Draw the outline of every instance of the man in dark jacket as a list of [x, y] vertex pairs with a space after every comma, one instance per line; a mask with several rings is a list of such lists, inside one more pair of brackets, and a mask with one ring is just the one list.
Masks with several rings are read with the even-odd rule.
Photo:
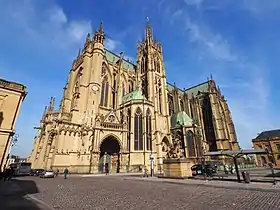
[[69, 172], [67, 168], [65, 168], [64, 173], [64, 179], [67, 179], [67, 176]]

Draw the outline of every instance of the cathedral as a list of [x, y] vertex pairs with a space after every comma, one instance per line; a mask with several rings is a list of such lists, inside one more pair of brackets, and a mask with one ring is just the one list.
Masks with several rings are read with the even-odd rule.
[[153, 154], [155, 171], [161, 170], [166, 153], [173, 143], [174, 136], [179, 137], [181, 142], [181, 150], [184, 157], [196, 163], [200, 161], [205, 152], [223, 150], [238, 150], [239, 146], [234, 126], [226, 100], [212, 78], [202, 83], [187, 89], [181, 89], [175, 85], [167, 82], [164, 64], [162, 45], [154, 40], [151, 25], [147, 22], [144, 40], [137, 43], [137, 63], [135, 64], [124, 58], [123, 54], [115, 54], [104, 47], [105, 35], [102, 24], [92, 37], [88, 33], [83, 48], [73, 62], [58, 110], [55, 109], [55, 99], [51, 98], [50, 103], [45, 109], [35, 138], [32, 152], [29, 158], [33, 168], [51, 169], [63, 171], [66, 166], [71, 173], [103, 173], [105, 164], [109, 166], [111, 172], [134, 172], [146, 167], [150, 168], [150, 155]]

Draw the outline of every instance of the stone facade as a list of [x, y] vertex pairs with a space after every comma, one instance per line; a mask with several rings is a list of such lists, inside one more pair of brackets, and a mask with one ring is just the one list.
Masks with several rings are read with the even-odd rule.
[[167, 83], [162, 50], [162, 45], [154, 40], [150, 24], [147, 22], [145, 39], [137, 44], [137, 65], [124, 59], [122, 54], [117, 55], [104, 48], [105, 35], [101, 24], [92, 39], [88, 34], [83, 48], [74, 61], [64, 91], [59, 110], [55, 111], [53, 98], [43, 114], [30, 158], [33, 168], [50, 168], [62, 170], [67, 166], [72, 173], [91, 173], [103, 171], [105, 163], [109, 164], [111, 171], [115, 172], [126, 171], [137, 171], [145, 166], [149, 167], [150, 163], [149, 157], [152, 152], [155, 157], [155, 170], [162, 168], [163, 160], [172, 141], [172, 136], [180, 133], [182, 141], [182, 147], [185, 156], [197, 160], [207, 151], [231, 149], [239, 149], [234, 127], [226, 100], [212, 79], [191, 88], [183, 90], [173, 85]]
[[264, 131], [260, 133], [257, 137], [252, 140], [254, 148], [255, 149], [267, 149], [269, 153], [267, 154], [260, 155], [256, 155], [257, 159], [257, 165], [260, 166], [266, 166], [270, 163], [274, 164], [276, 166], [280, 166], [280, 130], [271, 130], [269, 131]]
[[15, 126], [20, 109], [23, 101], [26, 95], [26, 87], [20, 84], [0, 79], [0, 162], [0, 171], [3, 171], [7, 161], [7, 157], [10, 150], [11, 145], [11, 141], [15, 133]]

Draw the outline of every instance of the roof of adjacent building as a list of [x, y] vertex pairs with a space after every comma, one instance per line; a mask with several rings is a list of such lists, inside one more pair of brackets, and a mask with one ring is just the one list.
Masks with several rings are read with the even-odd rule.
[[253, 138], [253, 141], [262, 140], [268, 140], [273, 138], [280, 137], [280, 129], [276, 129], [278, 130], [273, 130], [265, 131], [261, 132], [254, 140]]
[[173, 128], [179, 126], [192, 126], [193, 124], [193, 120], [187, 115], [185, 111], [182, 111], [175, 113], [172, 115], [171, 122], [171, 127]]
[[22, 93], [26, 92], [26, 86], [23, 85], [19, 83], [8, 81], [0, 78], [0, 88], [8, 89], [11, 90], [15, 91], [24, 92]]

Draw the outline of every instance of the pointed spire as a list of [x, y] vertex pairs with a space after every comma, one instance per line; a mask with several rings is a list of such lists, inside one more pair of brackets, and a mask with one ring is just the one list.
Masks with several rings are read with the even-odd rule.
[[136, 72], [136, 90], [137, 90], [141, 91], [140, 82], [140, 77], [138, 69]]
[[102, 21], [99, 26], [99, 31], [100, 33], [104, 33], [103, 28], [103, 26]]
[[98, 43], [102, 43], [100, 44], [104, 45], [105, 36], [102, 23], [101, 21], [98, 31], [95, 32], [94, 37], [94, 42]]
[[53, 97], [52, 96], [49, 103], [48, 112], [53, 112], [54, 110], [54, 108], [55, 98]]
[[85, 41], [84, 48], [86, 48], [89, 44], [91, 40], [90, 39], [90, 33], [88, 33]]
[[77, 59], [81, 54], [81, 49], [80, 47], [78, 52]]
[[218, 85], [218, 89], [217, 87], [219, 93], [221, 93], [220, 87]]
[[49, 107], [45, 106], [44, 111], [42, 117], [41, 122], [43, 122], [46, 116], [48, 108]]
[[152, 28], [151, 30], [150, 20], [148, 16], [146, 19], [146, 32], [145, 39], [148, 43], [152, 41], [153, 37], [152, 36]]

